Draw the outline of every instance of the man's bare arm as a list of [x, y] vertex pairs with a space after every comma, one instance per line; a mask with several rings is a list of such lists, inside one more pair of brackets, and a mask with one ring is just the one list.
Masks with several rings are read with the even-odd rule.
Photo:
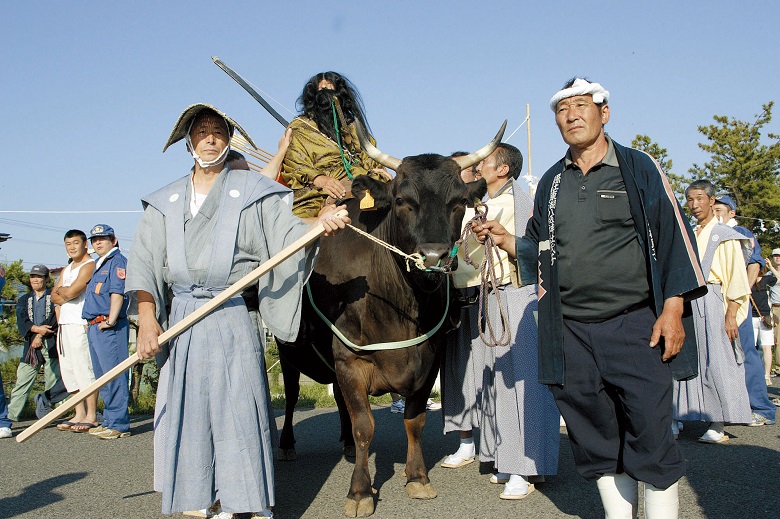
[[89, 262], [81, 267], [75, 281], [69, 287], [61, 286], [55, 289], [54, 292], [62, 298], [66, 302], [75, 298], [84, 292], [91, 278], [95, 268], [94, 262]]

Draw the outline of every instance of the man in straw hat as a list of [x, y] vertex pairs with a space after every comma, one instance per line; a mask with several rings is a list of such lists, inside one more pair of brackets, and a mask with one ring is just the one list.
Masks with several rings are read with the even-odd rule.
[[607, 517], [637, 517], [639, 480], [645, 482], [645, 517], [678, 517], [678, 481], [685, 472], [685, 461], [671, 431], [673, 380], [695, 376], [695, 342], [684, 332], [684, 302], [706, 294], [705, 280], [698, 262], [693, 234], [662, 170], [648, 154], [616, 144], [603, 130], [610, 117], [609, 94], [600, 84], [575, 77], [550, 99], [550, 106], [568, 151], [541, 179], [525, 236], [517, 240], [493, 221], [477, 229], [483, 238], [489, 232], [500, 247], [518, 258], [521, 270], [539, 269], [539, 376], [542, 383], [548, 384], [566, 423], [578, 472], [588, 479], [596, 481]]
[[[233, 170], [225, 164], [231, 136], [236, 129], [254, 147], [251, 138], [235, 121], [211, 105], [195, 103], [181, 114], [163, 150], [183, 138], [195, 163], [190, 173], [142, 199], [144, 211], [132, 249], [126, 289], [137, 300], [139, 317], [138, 354], [145, 359], [161, 352], [157, 340], [162, 328], [179, 321], [308, 231], [309, 226], [291, 214], [292, 193], [268, 177], [245, 170]], [[241, 297], [237, 296], [173, 340], [160, 376], [155, 423], [155, 489], [163, 493], [162, 510], [164, 514], [208, 508], [219, 500], [223, 517], [232, 517], [234, 513], [251, 513], [255, 517], [268, 517], [274, 500], [272, 436], [275, 430], [260, 340]], [[311, 271], [318, 247], [312, 245], [297, 253], [259, 281], [260, 313], [273, 334], [287, 341], [294, 340], [299, 327], [302, 288]], [[346, 223], [329, 212], [318, 219], [329, 233], [344, 227]], [[173, 294], [169, 316], [165, 314], [169, 286]]]

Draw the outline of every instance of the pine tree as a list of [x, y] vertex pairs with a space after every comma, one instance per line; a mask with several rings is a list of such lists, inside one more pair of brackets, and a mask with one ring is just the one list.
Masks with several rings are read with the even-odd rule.
[[679, 202], [684, 205], [684, 195], [685, 189], [692, 179], [672, 173], [673, 160], [668, 157], [668, 152], [666, 148], [662, 148], [658, 143], [654, 141], [647, 135], [638, 134], [633, 140], [630, 147], [646, 152], [656, 160], [666, 175]]
[[[15, 308], [12, 306], [3, 306], [0, 316], [0, 348], [6, 350], [10, 346], [21, 344], [23, 341], [18, 331], [16, 320]], [[6, 283], [2, 290], [2, 301], [15, 301], [19, 296], [15, 281], [25, 285], [29, 285], [29, 274], [25, 272], [22, 266], [22, 261], [21, 259], [9, 264], [3, 264], [6, 275]]]
[[737, 219], [740, 224], [752, 230], [759, 239], [765, 254], [772, 248], [780, 246], [780, 168], [780, 136], [770, 133], [765, 134], [772, 143], [763, 145], [761, 130], [770, 122], [773, 101], [762, 106], [763, 110], [752, 123], [722, 116], [714, 116], [715, 124], [698, 127], [698, 131], [707, 138], [707, 142], [698, 144], [702, 150], [711, 154], [711, 159], [702, 166], [694, 164], [689, 171], [696, 178], [705, 178], [713, 182], [721, 192], [727, 192], [734, 197], [737, 204]]

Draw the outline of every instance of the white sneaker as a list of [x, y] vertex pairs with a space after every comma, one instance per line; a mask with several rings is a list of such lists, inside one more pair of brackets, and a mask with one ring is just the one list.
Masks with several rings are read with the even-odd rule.
[[10, 438], [14, 435], [9, 427], [0, 427], [0, 438]]
[[432, 411], [440, 410], [442, 407], [441, 403], [437, 402], [434, 402], [430, 397], [427, 401], [426, 408], [427, 410]]
[[390, 409], [392, 413], [404, 413], [405, 409], [405, 402], [403, 399], [399, 399], [391, 404]]

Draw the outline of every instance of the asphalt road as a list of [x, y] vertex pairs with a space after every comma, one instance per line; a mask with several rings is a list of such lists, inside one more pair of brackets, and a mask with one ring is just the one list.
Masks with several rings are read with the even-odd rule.
[[[0, 518], [64, 519], [160, 518], [160, 496], [152, 491], [152, 417], [135, 417], [131, 437], [110, 442], [49, 428], [21, 445], [12, 440], [0, 440]], [[565, 430], [561, 430], [561, 455], [558, 473], [524, 501], [500, 501], [501, 486], [488, 484], [490, 468], [476, 463], [460, 469], [442, 469], [437, 464], [457, 447], [457, 438], [443, 436], [441, 411], [430, 412], [423, 442], [431, 480], [440, 497], [425, 502], [407, 498], [401, 474], [407, 445], [401, 415], [390, 413], [389, 408], [375, 408], [376, 432], [371, 451], [371, 471], [378, 496], [374, 518], [485, 518], [513, 516], [534, 518], [575, 517], [595, 518], [604, 516], [595, 486], [576, 475]], [[694, 441], [704, 430], [704, 424], [691, 424], [682, 432], [679, 440], [689, 464], [687, 477], [681, 482], [681, 518], [775, 518], [780, 516], [776, 506], [780, 488], [780, 427], [726, 427], [732, 441], [724, 445], [703, 445]], [[296, 425], [298, 460], [276, 463], [276, 518], [341, 518], [353, 465], [341, 457], [336, 409], [299, 410]], [[13, 427], [15, 434], [30, 422]], [[780, 392], [772, 387], [774, 397]]]

